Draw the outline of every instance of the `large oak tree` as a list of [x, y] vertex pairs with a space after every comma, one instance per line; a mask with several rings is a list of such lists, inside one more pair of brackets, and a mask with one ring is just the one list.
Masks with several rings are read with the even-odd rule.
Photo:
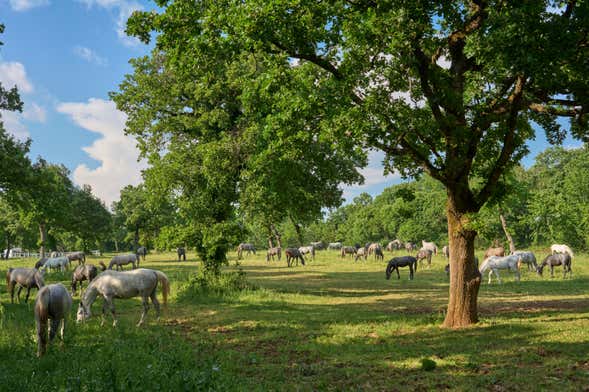
[[[461, 327], [477, 322], [477, 299], [480, 276], [473, 262], [476, 231], [471, 224], [472, 218], [498, 190], [503, 174], [527, 153], [526, 141], [534, 136], [533, 121], [544, 128], [551, 141], [563, 140], [564, 132], [556, 121], [557, 115], [571, 118], [571, 129], [574, 136], [586, 138], [587, 130], [589, 51], [586, 38], [589, 25], [589, 3], [573, 1], [385, 1], [353, 0], [343, 1], [286, 0], [160, 1], [161, 12], [136, 13], [129, 22], [128, 32], [146, 41], [156, 32], [156, 49], [167, 54], [166, 64], [182, 68], [184, 85], [198, 87], [198, 100], [219, 93], [218, 86], [246, 86], [252, 79], [270, 81], [285, 74], [294, 82], [272, 92], [275, 111], [284, 110], [299, 91], [309, 91], [315, 114], [307, 113], [302, 118], [313, 119], [321, 131], [320, 137], [332, 140], [334, 145], [351, 142], [386, 152], [386, 169], [395, 169], [409, 177], [424, 172], [444, 185], [447, 192], [447, 212], [451, 259], [450, 297], [444, 326]], [[196, 116], [200, 121], [222, 120], [218, 116], [231, 102], [193, 108], [191, 99], [184, 100], [184, 90], [169, 91], [176, 98], [167, 103], [171, 107], [190, 108], [183, 116]], [[237, 72], [223, 74], [221, 83], [216, 69], [226, 63], [256, 66], [256, 74]], [[233, 114], [239, 119], [242, 107], [257, 108], [257, 95], [241, 93]], [[233, 127], [238, 121], [218, 122], [219, 127]], [[210, 75], [209, 83], [191, 74]], [[259, 111], [262, 124], [268, 111]], [[149, 117], [149, 121], [157, 123], [160, 117]], [[150, 104], [142, 100], [135, 107]]]

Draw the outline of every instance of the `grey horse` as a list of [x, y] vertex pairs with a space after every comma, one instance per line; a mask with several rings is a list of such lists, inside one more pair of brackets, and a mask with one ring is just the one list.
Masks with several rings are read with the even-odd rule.
[[70, 312], [72, 305], [72, 299], [66, 288], [60, 283], [45, 286], [39, 290], [36, 298], [34, 310], [38, 343], [37, 356], [42, 356], [46, 352], [48, 329], [48, 322], [51, 318], [51, 323], [49, 329], [49, 341], [53, 341], [61, 322], [60, 336], [63, 342], [67, 316]]
[[85, 264], [86, 261], [85, 254], [83, 251], [75, 251], [77, 252], [73, 252], [66, 255], [70, 261], [70, 262], [73, 261], [77, 260], [79, 264], [77, 265]]
[[245, 250], [249, 256], [250, 252], [256, 255], [256, 250], [253, 244], [249, 243], [240, 243], [237, 248], [238, 260], [243, 258], [243, 253]]
[[287, 266], [290, 267], [294, 262], [294, 260], [296, 260], [298, 266], [298, 261], [299, 259], [304, 267], [305, 263], [305, 260], [298, 248], [287, 248], [285, 249], [285, 253], [287, 260]]
[[147, 252], [147, 248], [143, 246], [137, 248], [136, 253], [138, 257], [137, 260], [137, 267], [139, 264], [139, 256], [141, 256], [143, 260], [144, 261], [145, 261]]
[[78, 281], [80, 285], [80, 290], [82, 290], [82, 283], [85, 279], [90, 283], [98, 274], [99, 269], [102, 271], [106, 270], [106, 267], [102, 261], [99, 262], [100, 268], [96, 267], [95, 265], [91, 264], [86, 264], [77, 266], [73, 272], [72, 276], [71, 287], [72, 295], [75, 295], [77, 288]]
[[272, 247], [267, 250], [266, 261], [269, 262], [271, 258], [273, 262], [274, 260], [274, 256], [276, 256], [279, 262], [281, 260], [281, 256], [282, 252], [281, 247]]
[[15, 285], [19, 283], [19, 288], [17, 294], [18, 301], [20, 302], [20, 294], [23, 287], [27, 289], [25, 300], [25, 304], [27, 302], [29, 297], [31, 288], [35, 287], [39, 290], [45, 285], [42, 272], [37, 269], [21, 268], [9, 268], [6, 274], [7, 289], [10, 293], [11, 299], [11, 303], [14, 303], [14, 293]]
[[108, 268], [109, 270], [113, 269], [113, 266], [116, 266], [117, 270], [121, 270], [123, 265], [132, 264], [132, 269], [135, 269], [139, 262], [139, 256], [135, 254], [126, 254], [122, 255], [117, 255], [112, 258], [109, 264]]

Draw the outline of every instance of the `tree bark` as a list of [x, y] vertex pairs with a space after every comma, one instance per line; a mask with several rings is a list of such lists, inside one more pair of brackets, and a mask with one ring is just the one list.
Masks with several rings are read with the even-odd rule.
[[135, 230], [134, 237], [134, 252], [137, 252], [139, 240], [139, 228], [137, 225]]
[[47, 232], [45, 223], [41, 223], [40, 225], [39, 223], [40, 239], [40, 257], [43, 258], [45, 257], [45, 247], [47, 239]]
[[500, 214], [499, 215], [501, 222], [503, 230], [509, 243], [510, 250], [510, 254], [513, 254], [516, 250], [516, 248], [513, 239], [508, 230], [506, 221], [501, 209], [499, 210]]
[[117, 239], [115, 237], [114, 241], [115, 247], [115, 251], [118, 253], [119, 252], [118, 243]]
[[268, 243], [269, 249], [274, 248], [272, 238], [273, 236], [272, 229], [270, 225], [267, 226], [268, 234]]
[[450, 276], [449, 299], [446, 317], [442, 327], [449, 328], [462, 328], [478, 322], [477, 300], [481, 277], [479, 271], [474, 262], [474, 242], [477, 232], [470, 227], [469, 213], [474, 209], [465, 202], [460, 202], [449, 193], [447, 205], [448, 230], [450, 253]]
[[273, 224], [272, 223], [271, 227], [274, 233], [275, 239], [276, 237], [277, 245], [278, 247], [282, 248], [281, 240], [281, 236], [279, 232], [276, 229], [275, 225]]
[[290, 218], [292, 223], [293, 223], [295, 230], [297, 234], [297, 238], [299, 243], [299, 246], [303, 246], [303, 238], [302, 233], [300, 227], [301, 226], [297, 223], [295, 221], [291, 216]]

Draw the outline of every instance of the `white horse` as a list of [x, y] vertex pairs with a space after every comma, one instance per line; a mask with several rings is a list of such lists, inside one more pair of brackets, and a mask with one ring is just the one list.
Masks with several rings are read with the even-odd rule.
[[315, 249], [313, 245], [309, 246], [299, 247], [299, 252], [303, 255], [310, 254], [313, 261], [314, 261], [315, 257]]
[[41, 356], [46, 352], [48, 322], [51, 318], [51, 323], [49, 329], [49, 340], [53, 341], [61, 322], [60, 336], [63, 342], [67, 316], [70, 312], [72, 305], [72, 299], [66, 288], [60, 283], [45, 286], [39, 290], [36, 298], [34, 310], [36, 325], [38, 344], [37, 356]]
[[340, 250], [342, 247], [343, 246], [341, 242], [333, 242], [328, 244], [328, 249], [331, 250]]
[[44, 264], [42, 269], [46, 272], [48, 268], [51, 269], [55, 269], [59, 268], [62, 272], [67, 269], [69, 269], [70, 263], [70, 259], [66, 256], [62, 256], [60, 257], [52, 258], [48, 258]]
[[162, 284], [162, 290], [164, 307], [167, 303], [167, 299], [170, 289], [169, 281], [166, 275], [160, 271], [142, 268], [122, 272], [109, 270], [98, 275], [88, 286], [80, 302], [77, 313], [77, 322], [83, 321], [91, 316], [91, 307], [99, 294], [104, 298], [102, 318], [101, 326], [104, 324], [104, 316], [108, 306], [111, 311], [113, 319], [113, 326], [116, 326], [117, 322], [115, 315], [114, 298], [130, 298], [138, 296], [142, 296], [143, 312], [137, 326], [141, 326], [149, 309], [148, 299], [149, 297], [155, 308], [158, 319], [160, 312], [160, 306], [156, 294], [158, 282]]
[[561, 253], [570, 255], [571, 259], [574, 257], [573, 251], [567, 245], [561, 244], [553, 244], [551, 247], [551, 254]]
[[501, 283], [500, 276], [498, 270], [501, 269], [507, 269], [515, 272], [516, 279], [519, 283], [520, 279], [519, 267], [522, 260], [521, 255], [510, 255], [505, 257], [493, 256], [488, 257], [490, 258], [485, 259], [479, 269], [481, 275], [488, 271], [489, 271], [489, 279], [488, 283], [491, 284], [491, 277], [494, 272], [499, 283]]
[[528, 270], [533, 270], [534, 272], [537, 268], [537, 261], [535, 256], [533, 252], [529, 251], [516, 251], [512, 254], [521, 256], [521, 258], [522, 262], [527, 264], [528, 268]]
[[427, 250], [431, 250], [434, 255], [437, 255], [438, 251], [438, 249], [437, 245], [433, 242], [427, 242], [423, 240], [422, 241], [422, 248], [420, 249]]

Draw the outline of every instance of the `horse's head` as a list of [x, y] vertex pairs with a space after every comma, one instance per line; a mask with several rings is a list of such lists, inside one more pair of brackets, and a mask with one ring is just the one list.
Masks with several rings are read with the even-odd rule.
[[389, 280], [393, 269], [393, 263], [394, 262], [390, 261], [386, 269], [385, 275], [386, 273], [386, 279]]
[[536, 267], [536, 271], [539, 276], [542, 276], [543, 269], [543, 265], [540, 265]]
[[90, 317], [91, 315], [90, 309], [85, 307], [83, 304], [83, 301], [80, 301], [77, 313], [76, 321], [79, 323], [84, 321]]

